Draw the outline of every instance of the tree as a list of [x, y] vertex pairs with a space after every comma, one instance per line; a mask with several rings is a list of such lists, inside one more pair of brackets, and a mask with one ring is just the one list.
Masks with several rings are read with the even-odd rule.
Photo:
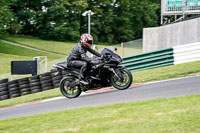
[[0, 3], [0, 32], [5, 32], [9, 31], [10, 34], [14, 34], [18, 32], [19, 32], [20, 28], [21, 30], [21, 26], [22, 25], [18, 24], [18, 19], [15, 15], [14, 17], [14, 14], [10, 8], [11, 3], [10, 3], [5, 0], [1, 0]]
[[13, 12], [18, 18], [18, 24], [19, 22], [22, 26], [21, 34], [34, 35], [36, 30], [37, 21], [38, 17], [38, 12], [42, 10], [42, 0], [33, 1], [29, 0], [12, 0], [11, 8]]
[[[112, 0], [100, 0], [98, 1], [88, 0], [88, 8], [85, 10], [91, 10], [95, 13], [91, 18], [92, 23], [91, 24], [91, 33], [94, 37], [96, 41], [103, 42], [107, 42], [112, 43], [114, 38], [112, 29], [113, 23], [113, 11]], [[85, 22], [87, 25], [87, 20]]]
[[129, 41], [135, 39], [135, 31], [133, 29], [133, 25], [134, 27], [132, 20], [133, 15], [134, 15], [131, 10], [132, 10], [131, 5], [131, 1], [129, 0], [125, 0], [123, 1], [116, 1], [114, 4], [114, 23], [115, 21], [113, 28], [115, 39], [114, 37], [114, 42], [118, 43], [123, 42]]
[[75, 41], [79, 40], [80, 35], [87, 32], [88, 27], [87, 17], [82, 16], [82, 13], [88, 10], [92, 10], [95, 14], [91, 16], [91, 32], [96, 42], [120, 43], [122, 41], [124, 42], [143, 37], [142, 36], [142, 31], [144, 27], [155, 26], [159, 26], [160, 4], [158, 0], [133, 0], [90, 0], [39, 0], [35, 1], [27, 0], [12, 0], [8, 4], [6, 0], [1, 0], [0, 5], [0, 30], [6, 30], [10, 33], [15, 33], [31, 35], [40, 37], [44, 39], [62, 40], [66, 40]]
[[151, 1], [147, 0], [142, 1], [138, 0], [136, 0], [131, 2], [131, 10], [130, 10], [134, 15], [132, 16], [133, 28], [134, 32], [135, 30], [135, 37], [137, 38], [141, 38], [142, 36], [142, 32], [143, 28], [148, 27], [158, 26], [159, 24], [159, 16], [158, 11], [160, 8], [158, 3], [152, 3]]

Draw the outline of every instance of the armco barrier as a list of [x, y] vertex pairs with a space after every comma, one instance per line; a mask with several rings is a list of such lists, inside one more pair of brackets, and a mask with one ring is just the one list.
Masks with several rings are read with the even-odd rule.
[[125, 67], [131, 71], [139, 71], [148, 69], [155, 68], [163, 66], [173, 65], [174, 60], [173, 53], [173, 48], [168, 48], [166, 49], [160, 50], [137, 55], [126, 57], [123, 58], [123, 62], [120, 64]]
[[188, 44], [177, 46], [170, 48], [165, 49], [151, 52], [140, 54], [123, 58], [123, 63], [122, 61], [121, 65], [124, 66], [129, 69], [129, 70], [134, 72], [135, 71], [145, 70], [149, 69], [154, 68], [171, 65], [178, 64], [186, 63], [188, 62], [199, 61], [200, 59], [200, 42], [195, 42], [197, 43]]

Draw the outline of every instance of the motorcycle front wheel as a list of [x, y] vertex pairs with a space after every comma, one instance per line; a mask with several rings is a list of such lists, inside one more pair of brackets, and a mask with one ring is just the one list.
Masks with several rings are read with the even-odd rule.
[[110, 82], [112, 86], [113, 86], [117, 89], [122, 90], [124, 90], [130, 87], [132, 83], [132, 75], [130, 71], [128, 69], [124, 68], [122, 69], [120, 69], [120, 71], [123, 77], [123, 79], [119, 79], [116, 74], [112, 73], [111, 76]]
[[69, 87], [75, 80], [75, 79], [67, 77], [65, 78], [63, 78], [60, 83], [60, 90], [63, 96], [67, 97], [68, 98], [74, 98], [78, 97], [81, 93], [82, 91], [80, 87], [80, 85], [74, 85], [73, 87]]

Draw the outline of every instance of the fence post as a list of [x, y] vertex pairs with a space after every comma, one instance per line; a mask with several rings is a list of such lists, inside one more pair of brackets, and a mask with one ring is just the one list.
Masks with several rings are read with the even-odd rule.
[[121, 57], [125, 56], [124, 55], [124, 45], [122, 41], [121, 43]]

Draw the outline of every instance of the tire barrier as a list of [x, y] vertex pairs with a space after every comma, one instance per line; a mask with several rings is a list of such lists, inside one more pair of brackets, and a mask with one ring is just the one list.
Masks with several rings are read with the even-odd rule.
[[18, 80], [20, 92], [22, 96], [23, 95], [31, 94], [31, 90], [29, 80], [29, 78], [23, 78]]
[[29, 82], [31, 93], [35, 93], [43, 91], [42, 90], [40, 79], [39, 75], [34, 75], [36, 76], [29, 77]]
[[21, 93], [20, 92], [18, 80], [15, 80], [8, 82], [8, 91], [11, 99], [12, 98], [13, 98], [21, 96]]
[[52, 71], [51, 75], [54, 88], [58, 88], [59, 86], [59, 84], [64, 75], [63, 76], [62, 72], [53, 71], [52, 69], [51, 73]]
[[59, 72], [55, 70], [51, 70], [51, 72], [47, 72], [39, 75], [35, 75], [30, 77], [23, 78], [10, 81], [7, 80], [9, 79], [1, 79], [0, 82], [0, 101], [2, 100], [6, 100], [6, 99], [18, 97], [30, 94], [48, 90], [56, 88], [58, 88], [61, 80], [66, 74], [66, 72]]
[[0, 80], [0, 100], [3, 100], [11, 98], [10, 97], [8, 90], [8, 79], [4, 79]]
[[52, 79], [51, 74], [51, 72], [48, 72], [40, 75], [40, 80], [42, 88], [42, 91], [49, 90], [49, 89], [53, 89], [54, 88]]

